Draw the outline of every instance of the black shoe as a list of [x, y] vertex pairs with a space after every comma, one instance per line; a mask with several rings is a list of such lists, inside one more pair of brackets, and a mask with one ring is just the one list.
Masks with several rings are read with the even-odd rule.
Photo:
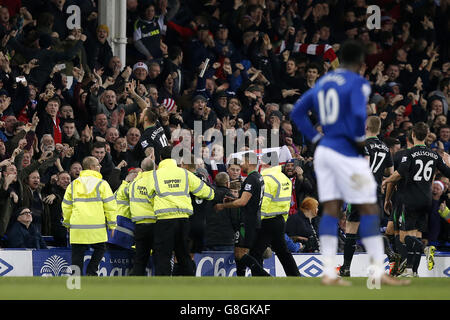
[[397, 271], [397, 275], [399, 275], [403, 273], [405, 271], [407, 263], [407, 259], [402, 260], [399, 264], [398, 270]]
[[342, 277], [350, 277], [350, 269], [348, 268], [343, 267], [345, 266], [341, 266], [339, 270], [339, 275]]

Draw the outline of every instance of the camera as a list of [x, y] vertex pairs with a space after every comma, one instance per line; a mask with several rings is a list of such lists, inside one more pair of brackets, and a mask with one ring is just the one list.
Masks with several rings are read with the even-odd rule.
[[22, 82], [26, 82], [26, 78], [23, 76], [17, 76], [19, 77], [15, 77], [17, 78], [15, 79], [17, 83]]
[[294, 167], [302, 167], [303, 169], [304, 161], [305, 160], [296, 159], [294, 161]]

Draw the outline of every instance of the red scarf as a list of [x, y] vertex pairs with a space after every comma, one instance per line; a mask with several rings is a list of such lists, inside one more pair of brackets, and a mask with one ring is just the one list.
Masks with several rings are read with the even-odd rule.
[[56, 117], [56, 124], [53, 120], [53, 136], [55, 144], [61, 144], [62, 142], [62, 133], [59, 124], [60, 124], [60, 120], [59, 117]]
[[289, 215], [292, 215], [296, 213], [297, 211], [297, 202], [295, 188], [296, 177], [294, 176], [295, 177], [291, 178], [292, 184], [292, 189], [291, 206], [289, 211]]

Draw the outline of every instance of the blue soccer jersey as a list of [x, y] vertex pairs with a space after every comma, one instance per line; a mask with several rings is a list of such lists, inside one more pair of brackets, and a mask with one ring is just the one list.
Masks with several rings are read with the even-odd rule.
[[323, 133], [323, 137], [320, 141], [320, 145], [328, 147], [344, 155], [354, 157], [360, 156], [359, 155], [354, 142], [360, 142], [365, 140], [366, 104], [371, 91], [370, 84], [358, 74], [344, 69], [339, 69], [328, 73], [319, 79], [315, 86], [306, 92], [295, 104], [291, 116], [300, 131], [312, 142], [317, 142], [322, 136], [313, 126], [309, 118], [309, 110], [314, 111], [318, 116]]

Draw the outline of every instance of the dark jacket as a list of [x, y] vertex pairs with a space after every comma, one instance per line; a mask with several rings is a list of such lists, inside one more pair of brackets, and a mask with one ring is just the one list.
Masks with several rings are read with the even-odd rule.
[[4, 178], [0, 179], [0, 209], [1, 207], [0, 214], [0, 237], [3, 237], [7, 230], [9, 223], [10, 225], [10, 220], [14, 210], [14, 205], [10, 197], [10, 193], [9, 190], [4, 191], [3, 186], [3, 179]]
[[100, 163], [102, 167], [100, 172], [102, 175], [104, 180], [106, 180], [110, 185], [113, 192], [118, 189], [121, 183], [120, 177], [121, 175], [121, 170], [117, 169], [113, 162], [113, 160], [111, 154], [107, 152], [104, 158]]
[[184, 123], [191, 129], [193, 130], [194, 128], [194, 121], [201, 121], [202, 127], [202, 131], [203, 133], [207, 130], [214, 127], [216, 124], [217, 120], [217, 116], [213, 109], [211, 110], [208, 116], [207, 120], [203, 120], [202, 117], [194, 113], [193, 108], [184, 111], [183, 114]]
[[53, 50], [41, 49], [36, 49], [27, 47], [20, 43], [15, 39], [11, 39], [9, 42], [12, 48], [19, 52], [23, 53], [25, 57], [28, 61], [34, 58], [38, 59], [38, 67], [32, 69], [30, 74], [28, 78], [29, 82], [35, 84], [39, 88], [40, 92], [49, 78], [50, 73], [57, 62], [70, 60], [74, 58], [79, 50], [82, 48], [83, 43], [80, 39], [73, 47], [68, 50], [64, 52], [57, 52]]
[[[237, 231], [239, 227], [239, 209], [225, 209], [221, 211], [210, 210], [206, 216], [206, 228], [205, 241], [206, 247], [217, 246], [230, 246], [234, 245], [234, 237], [235, 231]], [[232, 197], [231, 191], [225, 187], [216, 187], [215, 192], [215, 197], [212, 201], [212, 206], [218, 203], [222, 203], [225, 196], [227, 195]]]
[[89, 37], [85, 44], [85, 49], [87, 53], [88, 66], [92, 69], [106, 68], [108, 66], [109, 62], [113, 55], [111, 45], [106, 40], [103, 44], [96, 38], [98, 37], [94, 34]]
[[26, 248], [43, 249], [47, 249], [46, 244], [41, 235], [33, 225], [30, 225], [28, 229], [26, 226], [20, 222], [16, 221], [11, 227], [7, 234], [7, 244], [8, 248]]
[[64, 189], [56, 185], [51, 187], [49, 194], [54, 194], [56, 197], [52, 204], [46, 205], [49, 208], [51, 225], [50, 223], [50, 233], [54, 239], [54, 245], [59, 247], [63, 247], [67, 246], [67, 228], [62, 225], [62, 209], [61, 205], [64, 197], [65, 191]]
[[[22, 198], [20, 202], [22, 204], [20, 206], [32, 208], [33, 214], [33, 219], [32, 226], [34, 226], [38, 232], [44, 235], [51, 235], [51, 225], [50, 212], [48, 206], [45, 205], [43, 201], [43, 196], [40, 189], [34, 191], [38, 193], [39, 200], [35, 201], [33, 195], [31, 188], [24, 184], [22, 188], [23, 191]], [[38, 208], [32, 206], [38, 206]]]
[[315, 252], [319, 250], [318, 228], [319, 220], [318, 216], [312, 219], [307, 218], [300, 209], [296, 214], [289, 216], [286, 223], [286, 233], [289, 237], [298, 236], [308, 238], [308, 240], [303, 242], [305, 245], [303, 252]]

